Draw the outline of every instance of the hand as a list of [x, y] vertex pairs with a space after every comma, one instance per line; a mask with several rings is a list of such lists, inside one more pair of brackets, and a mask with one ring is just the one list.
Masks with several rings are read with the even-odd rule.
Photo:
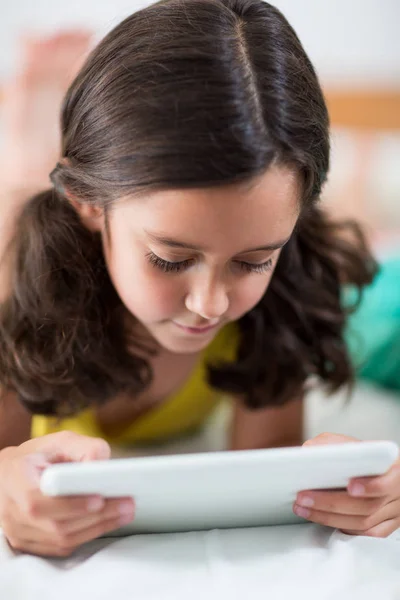
[[40, 492], [39, 485], [41, 473], [50, 464], [58, 462], [83, 461], [110, 458], [110, 448], [105, 441], [64, 431], [28, 441], [18, 447], [5, 449], [0, 454], [0, 524], [9, 543], [13, 549], [45, 556], [68, 556], [80, 545], [120, 526], [131, 522], [134, 516], [134, 503], [132, 498], [105, 499], [99, 496], [47, 497]]
[[[385, 475], [373, 477], [358, 478], [350, 481], [346, 491], [302, 491], [297, 496], [293, 509], [296, 514], [312, 522], [336, 528], [350, 535], [360, 535], [376, 537], [386, 537], [392, 533], [400, 527], [400, 458]], [[324, 433], [306, 442], [305, 446], [360, 441], [348, 436]]]

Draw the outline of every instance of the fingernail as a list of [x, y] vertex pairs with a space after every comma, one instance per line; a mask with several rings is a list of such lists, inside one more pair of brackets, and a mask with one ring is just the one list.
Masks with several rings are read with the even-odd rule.
[[133, 502], [128, 500], [129, 501], [124, 501], [119, 504], [119, 513], [124, 516], [126, 515], [131, 516], [133, 515], [134, 509], [134, 504]]
[[296, 515], [297, 515], [303, 518], [308, 518], [310, 515], [310, 511], [307, 509], [297, 505], [298, 504], [296, 504], [293, 509]]
[[105, 503], [104, 499], [101, 497], [96, 497], [90, 499], [87, 504], [87, 510], [90, 512], [96, 512], [100, 510], [104, 507]]
[[121, 515], [120, 520], [120, 524], [122, 525], [127, 524], [133, 521], [134, 517], [134, 514], [132, 510], [130, 514], [125, 514]]
[[365, 486], [359, 483], [354, 483], [356, 484], [352, 484], [349, 488], [349, 493], [354, 496], [361, 496], [365, 494]]
[[296, 504], [303, 507], [311, 507], [314, 505], [314, 501], [311, 497], [307, 496], [303, 496], [305, 497], [301, 497], [296, 500]]

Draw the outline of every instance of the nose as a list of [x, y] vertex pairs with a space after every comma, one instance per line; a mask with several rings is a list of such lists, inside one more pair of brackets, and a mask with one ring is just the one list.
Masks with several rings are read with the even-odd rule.
[[222, 282], [205, 282], [204, 280], [197, 283], [196, 287], [192, 288], [186, 297], [185, 302], [185, 306], [189, 311], [198, 315], [207, 320], [215, 320], [221, 318], [226, 312], [229, 306], [229, 298], [226, 288]]

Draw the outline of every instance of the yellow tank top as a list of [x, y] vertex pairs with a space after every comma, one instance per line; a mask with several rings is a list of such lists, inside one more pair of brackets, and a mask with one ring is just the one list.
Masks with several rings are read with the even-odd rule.
[[210, 387], [206, 380], [206, 366], [208, 362], [214, 364], [220, 361], [231, 361], [235, 360], [237, 344], [237, 328], [232, 324], [222, 329], [208, 347], [204, 350], [200, 359], [192, 374], [179, 391], [157, 407], [136, 419], [119, 434], [113, 437], [105, 435], [96, 419], [95, 411], [89, 408], [75, 416], [63, 419], [38, 415], [34, 415], [32, 419], [31, 437], [37, 437], [64, 430], [69, 430], [84, 435], [103, 438], [114, 446], [123, 446], [153, 443], [184, 434], [201, 426], [223, 397], [223, 393]]

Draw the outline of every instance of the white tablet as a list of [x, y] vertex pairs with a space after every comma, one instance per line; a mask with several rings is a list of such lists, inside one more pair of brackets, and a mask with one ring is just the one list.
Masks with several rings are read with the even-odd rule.
[[228, 528], [296, 523], [303, 520], [293, 514], [292, 508], [297, 492], [309, 489], [345, 488], [350, 478], [384, 474], [399, 456], [399, 448], [394, 442], [378, 441], [305, 447], [259, 450], [220, 452], [154, 457], [119, 459], [104, 461], [52, 465], [46, 469], [41, 478], [40, 487], [43, 494], [56, 496], [99, 494], [105, 497], [133, 496], [136, 503], [136, 516], [132, 523], [117, 530], [110, 535], [121, 535], [135, 533], [172, 532], [219, 528]]

